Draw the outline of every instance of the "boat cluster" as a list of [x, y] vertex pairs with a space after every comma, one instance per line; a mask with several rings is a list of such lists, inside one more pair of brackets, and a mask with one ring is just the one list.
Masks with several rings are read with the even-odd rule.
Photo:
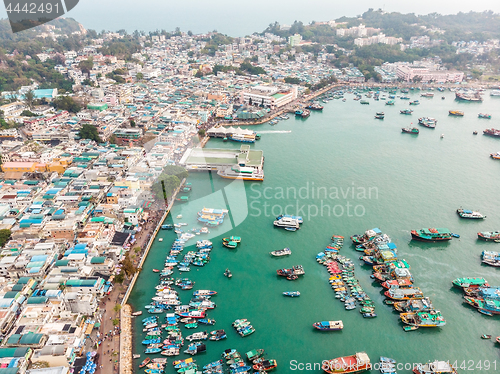
[[[354, 264], [350, 259], [338, 254], [343, 245], [343, 236], [333, 235], [331, 239], [331, 243], [325, 248], [324, 252], [319, 253], [316, 257], [317, 262], [327, 267], [328, 271], [331, 275], [329, 282], [332, 288], [335, 292], [335, 298], [340, 299], [345, 305], [345, 310], [352, 310], [356, 308], [356, 303], [360, 304], [360, 311], [365, 318], [369, 318], [376, 317], [374, 303], [362, 288], [359, 283], [358, 279], [354, 275]], [[321, 330], [320, 326], [312, 325]]]
[[228, 210], [224, 209], [203, 208], [202, 210], [198, 212], [198, 221], [202, 223], [207, 226], [214, 227], [218, 226], [222, 224], [226, 215], [228, 214]]
[[166, 358], [154, 358], [152, 359], [148, 357], [139, 365], [139, 369], [140, 368], [146, 367], [145, 372], [148, 374], [162, 374], [164, 371], [167, 360]]
[[237, 319], [231, 324], [241, 337], [245, 337], [255, 332], [255, 328], [251, 325], [251, 322], [246, 319]]
[[231, 249], [235, 249], [241, 241], [241, 237], [237, 236], [232, 236], [230, 237], [226, 237], [222, 239], [222, 242], [223, 246], [224, 246]]
[[500, 314], [500, 287], [491, 287], [484, 278], [478, 277], [467, 277], [465, 278], [458, 278], [452, 281], [453, 285], [463, 290], [466, 303], [474, 307], [481, 313], [492, 317], [495, 314]]
[[263, 357], [264, 353], [264, 349], [254, 349], [246, 353], [245, 356], [250, 363], [248, 364], [240, 353], [234, 349], [226, 349], [222, 355], [222, 360], [216, 361], [204, 366], [204, 371], [202, 372], [208, 374], [215, 373], [220, 374], [225, 373], [223, 364], [227, 367], [227, 372], [231, 374], [247, 374], [252, 372], [252, 370], [259, 373], [269, 371], [277, 367], [277, 361], [273, 359], [266, 359]]
[[175, 240], [165, 261], [164, 268], [160, 274], [160, 278], [170, 276], [173, 272], [174, 266], [181, 272], [189, 272], [191, 265], [199, 267], [205, 266], [210, 260], [210, 253], [212, 249], [212, 242], [208, 240], [199, 240], [196, 244], [196, 251], [190, 251], [185, 254], [183, 258], [179, 261], [176, 257], [184, 250], [185, 240], [179, 238]]
[[396, 360], [395, 360], [391, 358], [381, 356], [380, 358], [379, 367], [379, 371], [383, 374], [397, 374], [396, 371], [396, 364], [397, 364]]
[[375, 228], [367, 231], [362, 235], [354, 235], [350, 238], [356, 246], [356, 250], [364, 252], [364, 256], [360, 257], [365, 263], [373, 267], [373, 273], [371, 277], [380, 283], [385, 290], [384, 295], [387, 297], [386, 304], [391, 305], [400, 313], [401, 321], [408, 326], [404, 326], [405, 331], [415, 330], [420, 327], [439, 327], [444, 326], [446, 322], [440, 311], [435, 310], [430, 300], [426, 298], [420, 288], [414, 286], [409, 264], [403, 259], [398, 259], [396, 246], [388, 235], [382, 233], [380, 229]]
[[301, 224], [303, 223], [303, 220], [301, 216], [281, 215], [275, 218], [277, 219], [273, 222], [274, 226], [278, 227], [283, 228], [288, 231], [295, 231], [299, 229]]

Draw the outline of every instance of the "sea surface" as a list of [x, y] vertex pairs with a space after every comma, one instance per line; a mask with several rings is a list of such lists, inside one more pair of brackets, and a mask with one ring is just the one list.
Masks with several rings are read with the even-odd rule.
[[[478, 241], [476, 232], [500, 230], [500, 162], [489, 157], [490, 153], [500, 151], [500, 139], [482, 136], [482, 130], [492, 127], [500, 128], [500, 99], [485, 94], [483, 103], [456, 102], [452, 92], [436, 92], [433, 99], [420, 97], [420, 90], [408, 94], [413, 99], [419, 99], [422, 105], [410, 106], [407, 100], [396, 99], [396, 106], [386, 106], [384, 101], [369, 99], [370, 105], [362, 105], [346, 94], [347, 101], [335, 100], [325, 104], [323, 112], [314, 112], [305, 120], [292, 117], [274, 126], [264, 124], [251, 128], [262, 133], [262, 138], [250, 147], [263, 150], [265, 157], [265, 182], [245, 182], [243, 188], [213, 174], [191, 172], [188, 180], [193, 186], [189, 203], [175, 206], [169, 221], [187, 222], [186, 228], [201, 227], [196, 222], [196, 212], [204, 208], [229, 208], [232, 216], [219, 227], [209, 230], [214, 246], [209, 264], [174, 277], [188, 277], [197, 283], [192, 291], [179, 291], [182, 302], [187, 304], [195, 289], [210, 289], [219, 292], [212, 299], [218, 306], [207, 315], [218, 322], [213, 326], [200, 326], [194, 331], [181, 327], [184, 337], [198, 331], [225, 329], [229, 339], [207, 343], [207, 352], [194, 357], [200, 367], [219, 358], [224, 349], [235, 348], [243, 354], [255, 348], [265, 348], [268, 357], [278, 360], [277, 373], [299, 372], [299, 363], [312, 363], [365, 351], [374, 363], [383, 355], [407, 364], [437, 360], [450, 360], [468, 371], [491, 373], [500, 370], [499, 345], [493, 341], [500, 333], [499, 317], [487, 317], [464, 303], [461, 291], [451, 286], [456, 277], [483, 276], [493, 285], [500, 285], [500, 270], [480, 264], [482, 250], [500, 250], [500, 244]], [[446, 327], [404, 332], [398, 314], [385, 304], [382, 288], [370, 279], [371, 268], [362, 264], [348, 237], [376, 227], [389, 235], [397, 246], [399, 256], [410, 264], [415, 283], [442, 313], [447, 322]], [[327, 270], [315, 261], [315, 256], [327, 246], [333, 233], [346, 238], [341, 254], [353, 259], [360, 284], [376, 304], [377, 319], [363, 319], [358, 309], [346, 311], [329, 286]], [[151, 269], [161, 268], [175, 235], [172, 231], [159, 231], [163, 242], [156, 240], [129, 300], [135, 310], [143, 310], [154, 295], [158, 277]], [[461, 237], [444, 244], [411, 242], [410, 230], [430, 227], [447, 228]], [[287, 206], [287, 213], [303, 215], [304, 222], [296, 233], [273, 228], [273, 219]], [[257, 331], [242, 339], [230, 325], [238, 318], [248, 318]], [[276, 270], [301, 264], [306, 273], [295, 282], [276, 276]], [[345, 328], [339, 332], [318, 332], [311, 325], [322, 320], [342, 320]], [[460, 206], [480, 211], [488, 217], [483, 221], [463, 220], [455, 212]], [[135, 353], [143, 353], [141, 320], [145, 314], [135, 320]], [[230, 235], [242, 236], [242, 241], [235, 251], [221, 246], [221, 238]], [[439, 121], [435, 130], [416, 125], [420, 116], [434, 117]], [[208, 148], [239, 148], [240, 144], [215, 139], [208, 142]], [[273, 258], [268, 252], [288, 247], [294, 252], [289, 257]], [[412, 124], [421, 129], [418, 136], [402, 133], [401, 128]], [[299, 299], [281, 296], [283, 291], [301, 291]], [[464, 117], [450, 117], [447, 112], [453, 109], [465, 111]], [[377, 111], [385, 111], [385, 120], [373, 119]], [[492, 114], [491, 120], [477, 118], [479, 112]], [[413, 115], [403, 115], [398, 112], [406, 108], [414, 109]], [[222, 275], [227, 267], [233, 272], [230, 280]], [[481, 340], [481, 334], [493, 334], [492, 340]], [[166, 373], [174, 373], [170, 357]], [[308, 373], [321, 373], [317, 370], [302, 370]], [[196, 238], [187, 243], [194, 247]], [[183, 219], [174, 219], [180, 213]]]

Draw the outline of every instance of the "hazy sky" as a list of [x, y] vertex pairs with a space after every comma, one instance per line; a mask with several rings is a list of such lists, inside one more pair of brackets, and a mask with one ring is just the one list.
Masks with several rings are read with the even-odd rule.
[[[103, 29], [112, 30], [125, 29], [130, 32], [136, 29], [147, 31], [158, 29], [172, 30], [179, 26], [184, 31], [190, 30], [196, 33], [200, 33], [215, 30], [234, 36], [240, 36], [265, 29], [269, 23], [276, 21], [286, 25], [298, 20], [308, 23], [313, 20], [322, 21], [338, 18], [344, 15], [351, 16], [360, 15], [369, 8], [408, 13], [425, 14], [434, 12], [449, 14], [460, 12], [492, 10], [500, 14], [500, 0], [466, 0], [450, 1], [422, 0], [409, 2], [398, 0], [363, 0], [351, 1], [329, 0], [310, 0], [306, 1], [288, 0], [249, 0], [245, 1], [225, 0], [186, 0], [176, 1], [154, 0], [80, 0], [80, 3], [67, 15], [74, 18], [86, 27], [99, 31]], [[1, 8], [0, 17], [6, 18], [5, 8]]]

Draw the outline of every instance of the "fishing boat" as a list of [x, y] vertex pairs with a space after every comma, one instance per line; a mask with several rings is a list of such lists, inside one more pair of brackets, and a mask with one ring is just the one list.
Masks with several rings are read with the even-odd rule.
[[340, 319], [339, 321], [327, 321], [317, 322], [313, 324], [313, 327], [321, 331], [331, 331], [342, 330], [343, 328], [343, 323]]
[[420, 299], [411, 299], [403, 301], [395, 302], [394, 301], [393, 305], [396, 311], [403, 312], [410, 312], [427, 311], [434, 310], [433, 305], [430, 299], [427, 297]]
[[491, 339], [492, 335], [483, 334], [482, 336], [481, 334], [481, 338], [484, 339]]
[[491, 115], [489, 114], [483, 113], [479, 113], [478, 116], [478, 118], [489, 119], [491, 119]]
[[265, 349], [255, 349], [250, 351], [245, 354], [247, 358], [249, 361], [253, 361], [257, 359], [263, 355], [265, 351], [263, 350]]
[[161, 348], [147, 348], [144, 352], [147, 354], [154, 354], [159, 353], [161, 352]]
[[427, 97], [431, 98], [434, 97], [434, 94], [429, 92], [425, 93], [424, 93], [419, 96], [423, 97]]
[[420, 327], [415, 326], [405, 325], [404, 327], [403, 325], [403, 330], [407, 332], [410, 331], [414, 331], [418, 329]]
[[460, 208], [456, 210], [458, 214], [461, 218], [472, 219], [483, 219], [487, 217], [481, 214], [481, 213], [477, 211], [473, 211]]
[[270, 252], [271, 255], [277, 257], [289, 255], [291, 255], [292, 252], [291, 251], [289, 248], [285, 248], [280, 250]]
[[303, 275], [306, 273], [305, 272], [302, 265], [297, 265], [287, 269], [278, 269], [277, 272], [278, 275], [285, 277], [290, 280], [294, 280], [298, 278], [299, 275]]
[[175, 347], [171, 347], [161, 351], [160, 354], [166, 356], [176, 356], [180, 354], [180, 349]]
[[457, 278], [451, 282], [453, 285], [460, 288], [468, 288], [485, 287], [489, 287], [489, 285], [487, 281], [483, 278], [479, 277], [467, 277], [463, 278]]
[[435, 128], [437, 124], [437, 120], [433, 118], [427, 117], [423, 117], [418, 119], [419, 124], [425, 127], [431, 128]]
[[483, 134], [486, 135], [496, 137], [500, 137], [500, 130], [499, 130], [492, 128], [491, 129], [487, 129], [483, 131]]
[[384, 116], [386, 114], [383, 112], [376, 112], [376, 115], [380, 116]]
[[288, 218], [292, 219], [297, 220], [299, 224], [302, 224], [303, 222], [303, 218], [302, 216], [286, 215], [282, 214], [278, 216], [277, 215], [276, 220], [281, 220], [283, 218]]
[[420, 327], [440, 327], [445, 326], [446, 322], [444, 318], [439, 311], [433, 310], [429, 311], [413, 312], [401, 313], [400, 316], [402, 322], [409, 325]]
[[383, 115], [377, 114], [373, 117], [376, 119], [383, 119], [386, 117]]
[[300, 296], [300, 292], [298, 291], [285, 291], [287, 292], [283, 292], [284, 297], [285, 296], [292, 297], [296, 297]]
[[498, 267], [500, 267], [500, 253], [491, 251], [483, 251], [482, 254], [482, 262], [491, 266]]
[[419, 100], [415, 100], [413, 101], [412, 101], [408, 104], [413, 105], [419, 105], [420, 104]]
[[413, 284], [411, 280], [407, 279], [394, 279], [392, 280], [388, 280], [384, 282], [381, 283], [382, 287], [387, 288], [385, 289], [398, 288], [409, 288], [413, 287]]
[[322, 106], [317, 103], [310, 103], [307, 107], [306, 105], [306, 109], [317, 111], [322, 111], [324, 109], [323, 106]]
[[205, 312], [204, 310], [198, 311], [200, 310], [191, 310], [193, 311], [179, 313], [178, 312], [179, 316], [184, 317], [194, 318], [198, 319], [206, 317], [205, 316]]
[[196, 343], [191, 343], [188, 347], [184, 352], [184, 353], [192, 355], [195, 355], [199, 353], [207, 351], [206, 350], [206, 345], [200, 342], [194, 342]]
[[165, 224], [161, 226], [161, 229], [164, 230], [170, 230], [174, 228], [175, 227], [171, 224]]
[[423, 298], [424, 296], [422, 292], [419, 288], [408, 288], [404, 289], [398, 288], [393, 288], [395, 289], [390, 289], [384, 292], [384, 295], [389, 298], [395, 300], [405, 300], [417, 298]]
[[361, 352], [351, 356], [340, 357], [332, 360], [327, 360], [323, 361], [322, 368], [323, 371], [329, 374], [341, 374], [354, 373], [369, 370], [371, 369], [371, 365], [369, 357], [365, 352]]
[[230, 270], [228, 269], [226, 269], [224, 273], [224, 277], [225, 276], [229, 278], [233, 277], [232, 276], [232, 274]]
[[261, 362], [254, 364], [253, 367], [254, 370], [259, 372], [264, 371], [268, 371], [272, 370], [277, 367], [277, 361], [273, 359], [269, 359], [271, 360], [265, 360]]
[[482, 97], [481, 97], [479, 92], [475, 91], [476, 92], [456, 92], [455, 95], [455, 99], [461, 101], [481, 102], [482, 101]]
[[130, 314], [133, 316], [137, 316], [142, 315], [143, 312], [141, 311], [137, 311]]
[[419, 133], [419, 129], [414, 127], [413, 128], [409, 128], [409, 127], [407, 128], [402, 128], [402, 132], [405, 133], [414, 134], [418, 135]]
[[449, 115], [454, 116], [464, 116], [464, 112], [463, 111], [455, 110], [450, 110], [449, 113]]
[[395, 100], [389, 100], [384, 104], [387, 105], [394, 105], [395, 104]]
[[408, 109], [403, 109], [405, 110], [400, 110], [400, 114], [411, 115], [413, 111], [414, 110]]
[[445, 241], [453, 239], [451, 233], [448, 229], [443, 228], [426, 228], [418, 230], [411, 230], [412, 239], [423, 241]]
[[365, 100], [361, 100], [360, 103], [360, 104], [365, 105], [369, 105], [370, 104], [369, 101]]
[[478, 232], [477, 234], [479, 239], [487, 241], [491, 241], [500, 242], [500, 231], [496, 231], [492, 232]]
[[238, 243], [242, 242], [241, 241], [241, 237], [237, 236], [229, 236], [231, 237], [227, 237], [222, 239], [224, 241], [228, 241], [226, 242], [232, 241]]

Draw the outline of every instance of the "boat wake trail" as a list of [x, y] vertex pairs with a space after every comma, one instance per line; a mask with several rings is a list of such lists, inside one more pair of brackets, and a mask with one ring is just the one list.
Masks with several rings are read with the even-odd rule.
[[281, 133], [290, 133], [293, 131], [289, 130], [275, 130], [277, 131], [269, 130], [265, 131], [267, 130], [263, 131], [259, 131], [259, 134], [264, 134]]

